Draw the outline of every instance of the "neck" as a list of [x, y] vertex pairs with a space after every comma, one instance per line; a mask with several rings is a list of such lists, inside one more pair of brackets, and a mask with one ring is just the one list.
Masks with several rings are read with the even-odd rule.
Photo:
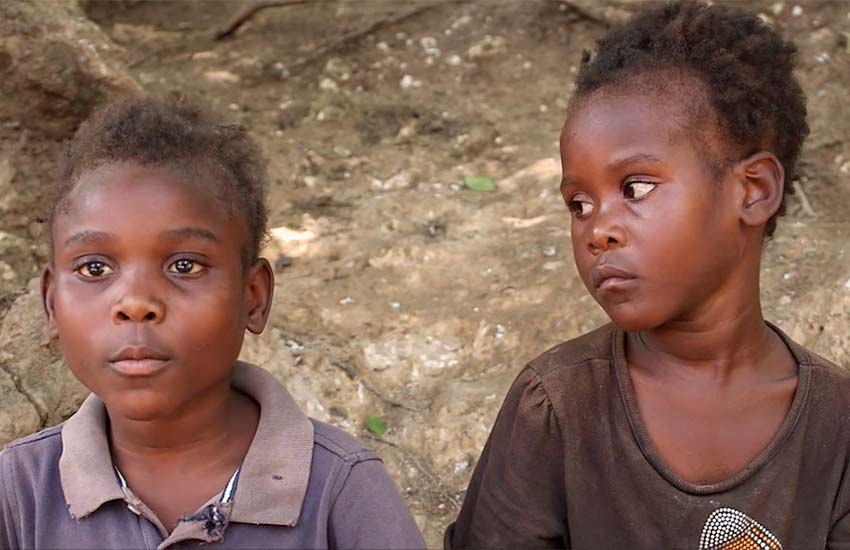
[[136, 420], [110, 415], [110, 440], [114, 461], [121, 469], [122, 463], [154, 460], [171, 464], [192, 462], [199, 457], [207, 459], [211, 456], [221, 456], [215, 449], [228, 449], [227, 441], [233, 434], [233, 419], [245, 418], [245, 414], [240, 414], [250, 399], [228, 387], [211, 392], [169, 417], [150, 420]]
[[726, 285], [697, 308], [688, 313], [654, 328], [628, 334], [627, 353], [630, 363], [656, 372], [708, 374], [721, 378], [735, 370], [752, 369], [771, 353], [775, 352], [779, 338], [765, 323], [760, 305], [758, 282], [758, 264], [745, 270], [744, 274], [730, 277]]

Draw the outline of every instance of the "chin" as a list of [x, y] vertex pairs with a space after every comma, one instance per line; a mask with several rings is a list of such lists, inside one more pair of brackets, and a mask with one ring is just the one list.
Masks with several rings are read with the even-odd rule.
[[661, 318], [657, 318], [647, 311], [645, 307], [640, 307], [631, 301], [612, 305], [603, 305], [603, 308], [614, 325], [624, 331], [633, 333], [651, 330], [663, 324], [664, 320]]
[[102, 398], [111, 417], [117, 416], [128, 420], [139, 421], [148, 421], [160, 418], [169, 412], [168, 406], [160, 392], [146, 391], [137, 391], [123, 392], [109, 396], [106, 399]]

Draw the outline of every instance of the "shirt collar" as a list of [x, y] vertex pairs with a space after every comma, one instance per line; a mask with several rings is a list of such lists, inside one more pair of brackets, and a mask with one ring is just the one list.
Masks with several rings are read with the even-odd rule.
[[[279, 381], [263, 369], [238, 361], [233, 370], [232, 386], [255, 399], [261, 408], [260, 419], [254, 438], [240, 469], [238, 485], [229, 520], [244, 523], [296, 526], [307, 490], [313, 451], [314, 427]], [[91, 394], [76, 413], [62, 427], [63, 450], [59, 462], [60, 479], [70, 514], [77, 519], [87, 516], [109, 501], [124, 499], [124, 494], [115, 476], [107, 438], [107, 414], [103, 401]]]

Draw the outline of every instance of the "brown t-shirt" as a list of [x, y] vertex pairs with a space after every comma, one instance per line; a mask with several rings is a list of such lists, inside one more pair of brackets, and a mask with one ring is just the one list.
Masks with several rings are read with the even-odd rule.
[[798, 386], [788, 414], [770, 443], [747, 467], [729, 479], [709, 485], [695, 485], [679, 478], [666, 466], [648, 438], [638, 410], [624, 355], [624, 332], [610, 325], [551, 349], [529, 364], [519, 375], [509, 391], [472, 478], [460, 515], [445, 535], [448, 548], [701, 549], [850, 549], [850, 476], [847, 471], [850, 446], [850, 374], [800, 346], [778, 331], [798, 363]]

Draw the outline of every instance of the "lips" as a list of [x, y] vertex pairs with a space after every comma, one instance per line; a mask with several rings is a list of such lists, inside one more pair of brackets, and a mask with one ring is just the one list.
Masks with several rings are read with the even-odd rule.
[[635, 275], [623, 268], [612, 264], [601, 264], [596, 266], [592, 269], [590, 274], [593, 285], [597, 290], [614, 290], [623, 286], [636, 279]]
[[133, 345], [131, 346], [126, 346], [121, 349], [109, 359], [110, 367], [118, 373], [125, 376], [133, 377], [153, 375], [165, 368], [170, 361], [170, 357], [166, 354], [153, 348], [141, 345]]

